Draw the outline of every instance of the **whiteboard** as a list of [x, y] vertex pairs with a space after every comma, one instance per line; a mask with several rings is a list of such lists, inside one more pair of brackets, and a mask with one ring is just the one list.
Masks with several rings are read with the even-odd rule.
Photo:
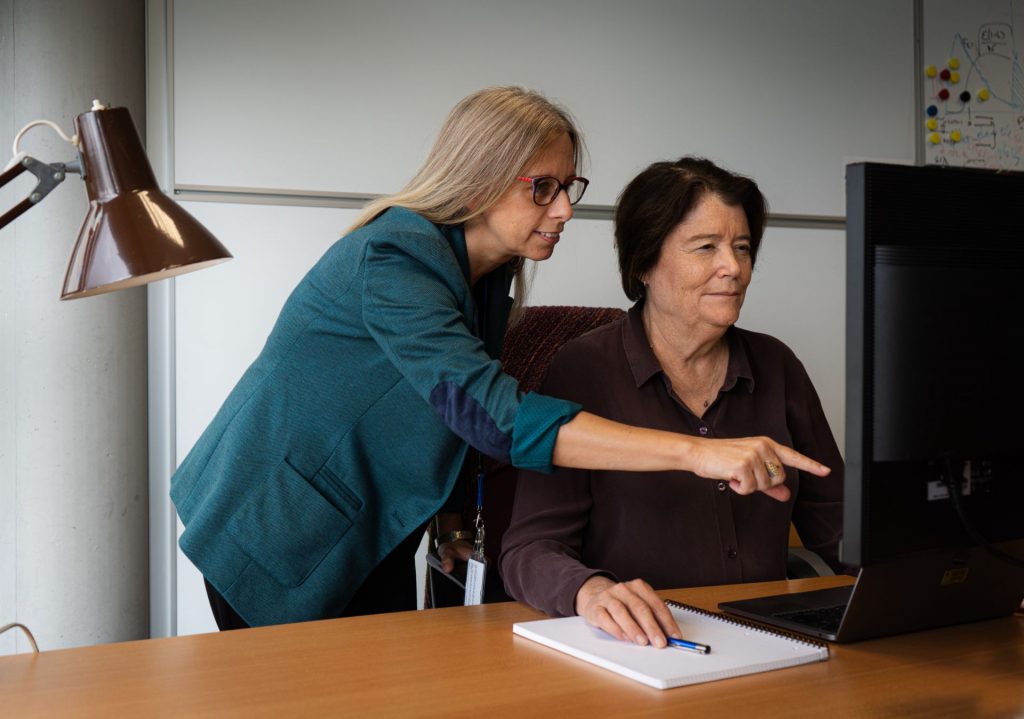
[[580, 122], [590, 151], [588, 203], [611, 205], [626, 182], [650, 162], [697, 153], [758, 179], [778, 214], [844, 215], [843, 167], [849, 157], [912, 161], [914, 132], [913, 9], [910, 0], [861, 0], [855, 3], [814, 0], [688, 0], [636, 0], [627, 3], [602, 0], [377, 0], [370, 2], [247, 0], [176, 0], [173, 6], [174, 181], [178, 185], [367, 194], [396, 192], [420, 165], [449, 108], [462, 97], [489, 84], [518, 84], [539, 90], [568, 107]]
[[[1010, 0], [928, 0], [923, 7], [923, 39], [924, 105], [926, 109], [925, 126], [919, 129], [925, 139], [925, 159], [926, 163], [1024, 170], [1024, 69], [1021, 64], [1021, 52], [1024, 47], [1024, 3]], [[949, 73], [949, 79], [942, 78], [943, 71]]]

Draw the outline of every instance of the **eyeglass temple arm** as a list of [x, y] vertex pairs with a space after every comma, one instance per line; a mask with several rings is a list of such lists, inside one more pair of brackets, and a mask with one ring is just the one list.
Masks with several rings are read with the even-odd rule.
[[81, 174], [81, 163], [77, 160], [67, 163], [45, 163], [26, 155], [20, 162], [0, 174], [0, 187], [4, 186], [27, 170], [37, 177], [38, 181], [36, 186], [26, 198], [14, 206], [0, 217], [0, 228], [4, 227], [25, 212], [37, 204], [65, 179], [66, 173], [70, 172]]

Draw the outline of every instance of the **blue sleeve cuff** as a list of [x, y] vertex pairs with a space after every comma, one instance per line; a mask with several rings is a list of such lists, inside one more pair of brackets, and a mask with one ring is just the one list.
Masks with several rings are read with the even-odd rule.
[[511, 451], [511, 463], [519, 468], [549, 473], [553, 471], [552, 458], [554, 447], [558, 432], [561, 426], [572, 419], [582, 410], [582, 406], [573, 402], [531, 392], [523, 397], [515, 418]]

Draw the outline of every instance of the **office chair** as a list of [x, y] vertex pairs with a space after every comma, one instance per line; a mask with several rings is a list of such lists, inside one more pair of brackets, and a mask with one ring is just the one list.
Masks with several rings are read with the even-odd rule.
[[810, 578], [824, 576], [833, 576], [834, 572], [824, 560], [816, 553], [803, 547], [795, 528], [791, 523], [787, 559], [787, 579], [793, 579]]

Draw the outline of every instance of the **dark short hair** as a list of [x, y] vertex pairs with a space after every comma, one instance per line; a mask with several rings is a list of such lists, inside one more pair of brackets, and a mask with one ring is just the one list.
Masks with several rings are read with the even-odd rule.
[[646, 296], [642, 278], [658, 261], [664, 240], [690, 213], [705, 194], [714, 194], [729, 206], [741, 206], [745, 213], [751, 236], [751, 259], [755, 262], [768, 212], [766, 200], [755, 182], [749, 178], [732, 173], [703, 158], [688, 156], [673, 162], [660, 162], [652, 164], [629, 183], [619, 197], [615, 215], [615, 239], [623, 288], [628, 298], [635, 301]]

